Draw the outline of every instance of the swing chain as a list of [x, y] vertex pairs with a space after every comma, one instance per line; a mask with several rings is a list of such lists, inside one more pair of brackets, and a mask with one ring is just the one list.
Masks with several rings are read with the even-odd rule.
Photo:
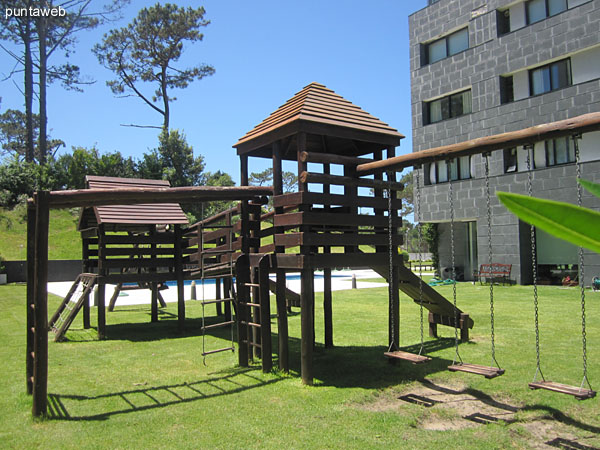
[[[589, 387], [589, 382], [587, 378], [587, 344], [586, 321], [585, 299], [584, 256], [584, 250], [580, 246], [578, 250], [579, 254], [579, 281], [581, 296], [581, 309], [582, 331], [582, 347], [583, 369], [583, 376], [582, 387], [587, 380], [587, 382]], [[577, 180], [581, 179], [581, 166], [579, 144], [580, 134], [575, 134], [572, 136], [576, 163], [576, 176]], [[580, 208], [582, 205], [582, 186], [577, 182], [577, 203]]]
[[[419, 295], [420, 317], [420, 330], [421, 346], [419, 352], [419, 356], [422, 353], [424, 345], [424, 320], [423, 313], [424, 315], [423, 306], [423, 286], [422, 263], [422, 225], [420, 219], [417, 226], [418, 236], [418, 248], [419, 270]], [[416, 209], [421, 216], [421, 204], [420, 179], [420, 167], [415, 167], [416, 179], [412, 188], [416, 190]]]
[[[538, 372], [545, 382], [545, 378], [541, 370], [540, 353], [539, 317], [539, 315], [537, 281], [537, 257], [535, 233], [535, 225], [530, 225], [530, 236], [532, 260], [532, 274], [534, 303], [534, 307], [536, 347], [536, 373], [535, 371], [533, 382], [535, 382]], [[529, 198], [533, 196], [532, 181], [532, 170], [531, 155], [534, 149], [532, 145], [526, 145], [524, 147], [526, 151], [526, 161], [528, 176], [528, 181], [527, 185]]]
[[447, 160], [446, 163], [449, 186], [449, 193], [448, 193], [450, 208], [450, 228], [451, 258], [453, 289], [453, 302], [455, 318], [454, 324], [455, 340], [455, 355], [453, 365], [459, 360], [462, 364], [462, 360], [459, 354], [459, 340], [458, 336], [459, 316], [457, 305], [456, 278], [455, 255], [454, 223], [454, 210], [453, 187], [451, 169], [451, 160]]
[[[486, 197], [487, 207], [487, 218], [488, 240], [488, 261], [490, 265], [493, 263], [492, 235], [491, 230], [492, 223], [491, 214], [491, 201], [489, 175], [489, 161], [490, 153], [486, 153], [482, 155], [484, 160], [485, 180]], [[492, 365], [494, 364], [499, 367], [495, 354], [495, 327], [494, 302], [493, 279], [490, 280], [490, 311], [491, 333], [491, 347]]]
[[389, 306], [391, 341], [387, 352], [396, 351], [395, 321], [393, 295], [393, 233], [392, 227], [393, 223], [392, 216], [392, 176], [390, 171], [387, 173], [388, 187], [387, 191], [388, 195], [388, 252], [389, 262], [388, 284]]

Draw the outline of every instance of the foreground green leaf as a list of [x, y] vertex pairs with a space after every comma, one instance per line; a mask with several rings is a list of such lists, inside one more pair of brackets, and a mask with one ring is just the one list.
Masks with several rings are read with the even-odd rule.
[[600, 198], [600, 184], [594, 183], [590, 181], [582, 179], [577, 180], [584, 188], [595, 196]]
[[529, 197], [524, 195], [502, 192], [497, 192], [498, 197], [504, 206], [524, 221], [533, 225], [554, 236], [567, 241], [578, 246], [585, 247], [600, 254], [600, 212], [583, 208], [567, 203]]

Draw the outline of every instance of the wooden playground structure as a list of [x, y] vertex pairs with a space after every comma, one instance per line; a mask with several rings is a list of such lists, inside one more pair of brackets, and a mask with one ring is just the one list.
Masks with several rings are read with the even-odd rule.
[[[474, 321], [457, 307], [455, 289], [452, 303], [406, 268], [397, 247], [402, 243], [400, 210], [401, 202], [395, 194], [403, 188], [395, 174], [407, 167], [419, 167], [422, 163], [470, 154], [486, 153], [494, 149], [600, 129], [600, 113], [426, 151], [398, 156], [394, 155], [403, 135], [320, 84], [311, 83], [233, 145], [240, 157], [241, 187], [224, 188], [198, 187], [172, 188], [160, 181], [89, 178], [89, 189], [76, 191], [36, 192], [28, 207], [27, 363], [27, 390], [33, 397], [33, 415], [46, 415], [49, 324], [61, 337], [79, 309], [83, 310], [84, 326], [89, 326], [89, 295], [94, 284], [98, 285], [98, 337], [106, 338], [105, 284], [146, 283], [152, 290], [152, 320], [157, 320], [160, 282], [177, 280], [179, 331], [185, 328], [184, 280], [213, 278], [224, 285], [224, 295], [208, 303], [225, 304], [225, 320], [219, 325], [236, 326], [239, 365], [247, 366], [251, 357], [261, 358], [263, 372], [272, 370], [270, 290], [275, 293], [278, 330], [278, 360], [280, 369], [289, 370], [287, 309], [290, 304], [301, 307], [301, 376], [304, 384], [313, 383], [314, 309], [314, 270], [324, 271], [324, 295], [325, 347], [333, 346], [331, 271], [337, 267], [371, 267], [389, 282], [388, 357], [420, 363], [430, 358], [401, 351], [396, 340], [399, 335], [399, 291], [403, 291], [419, 305], [429, 311], [429, 335], [436, 336], [438, 324], [455, 328], [457, 355], [459, 338], [466, 341]], [[85, 268], [62, 305], [48, 324], [47, 297], [48, 227], [50, 208], [83, 207], [80, 223]], [[176, 203], [206, 202], [220, 200], [238, 200], [236, 207], [183, 229], [187, 221]], [[273, 188], [249, 186], [249, 158], [267, 158], [273, 162]], [[298, 191], [283, 193], [282, 162], [291, 161], [297, 165]], [[457, 361], [453, 368], [493, 378], [505, 372], [498, 367], [478, 366]], [[300, 271], [301, 289], [299, 294], [286, 289], [286, 274]], [[262, 206], [267, 203], [266, 195], [273, 195], [273, 212], [263, 215]], [[537, 387], [575, 394], [554, 384]], [[171, 205], [159, 216], [152, 212], [156, 205]], [[233, 349], [229, 347], [203, 351], [203, 355]], [[588, 398], [595, 394], [590, 388], [579, 397]], [[64, 313], [63, 325], [55, 325]]]

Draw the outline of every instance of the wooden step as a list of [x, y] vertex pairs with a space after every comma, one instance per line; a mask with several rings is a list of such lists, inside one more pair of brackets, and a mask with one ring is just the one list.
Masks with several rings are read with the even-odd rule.
[[260, 308], [261, 306], [261, 305], [257, 303], [245, 302], [238, 302], [239, 305], [253, 307]]
[[234, 321], [226, 321], [228, 322], [224, 322], [208, 325], [201, 327], [201, 329], [202, 331], [231, 325], [236, 322]]
[[529, 383], [529, 387], [532, 389], [543, 389], [566, 394], [571, 395], [581, 400], [595, 397], [596, 392], [590, 389], [581, 388], [581, 387], [567, 385], [550, 381], [539, 381], [535, 382]]
[[215, 304], [229, 302], [234, 301], [234, 299], [232, 298], [223, 298], [225, 299], [206, 300], [201, 301], [201, 304], [206, 305], [211, 304]]
[[398, 350], [399, 351], [387, 352], [383, 353], [387, 358], [405, 360], [410, 362], [414, 364], [418, 364], [425, 363], [431, 361], [431, 358], [425, 356]]
[[448, 369], [453, 372], [457, 371], [475, 374], [484, 376], [489, 379], [505, 374], [505, 370], [500, 368], [485, 366], [473, 364], [462, 363], [449, 366]]
[[226, 347], [224, 348], [223, 348], [202, 352], [202, 356], [204, 356], [221, 352], [227, 351], [231, 351], [233, 352], [235, 350], [234, 347]]

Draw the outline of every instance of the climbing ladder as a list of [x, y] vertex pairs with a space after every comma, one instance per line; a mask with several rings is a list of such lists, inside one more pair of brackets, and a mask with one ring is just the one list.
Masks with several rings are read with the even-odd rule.
[[[240, 325], [244, 326], [247, 332], [245, 337], [242, 337], [240, 342], [246, 344], [248, 349], [248, 355], [252, 355], [253, 353], [257, 356], [261, 355], [262, 345], [258, 342], [261, 330], [261, 305], [257, 300], [253, 301], [253, 293], [248, 298], [238, 300], [238, 305], [240, 308], [244, 308], [245, 313], [240, 315]], [[251, 292], [256, 289], [260, 288], [260, 284], [254, 283], [244, 283], [244, 286], [250, 290], [246, 292]]]
[[[50, 320], [49, 327], [55, 334], [54, 340], [57, 342], [63, 340], [66, 332], [85, 302], [89, 297], [89, 295], [96, 283], [98, 278], [98, 274], [87, 273], [83, 273], [78, 276], [64, 299]], [[71, 301], [72, 298], [76, 298], [74, 302]]]
[[[199, 234], [201, 239], [198, 250], [198, 258], [200, 277], [202, 281], [202, 325], [201, 329], [202, 333], [202, 355], [204, 364], [207, 355], [228, 351], [234, 351], [234, 323], [232, 307], [235, 301], [235, 290], [233, 284], [233, 254], [235, 251], [233, 245], [233, 225], [227, 225], [211, 225], [206, 228], [213, 229], [224, 229], [228, 231], [225, 241], [225, 245], [218, 245], [218, 240], [215, 248], [205, 248], [205, 233], [202, 226], [199, 227]], [[230, 327], [231, 335], [231, 345], [226, 347], [209, 350], [206, 349], [206, 331], [223, 327]], [[229, 291], [225, 286], [224, 291], [224, 298], [220, 298], [220, 292], [217, 292], [216, 299], [212, 300], [205, 300], [204, 289], [204, 281], [207, 279], [217, 279], [215, 278], [228, 279]], [[231, 313], [225, 315], [225, 321], [207, 325], [206, 322], [205, 307], [212, 304], [229, 304], [230, 308], [224, 308]], [[217, 289], [217, 282], [215, 286]]]

